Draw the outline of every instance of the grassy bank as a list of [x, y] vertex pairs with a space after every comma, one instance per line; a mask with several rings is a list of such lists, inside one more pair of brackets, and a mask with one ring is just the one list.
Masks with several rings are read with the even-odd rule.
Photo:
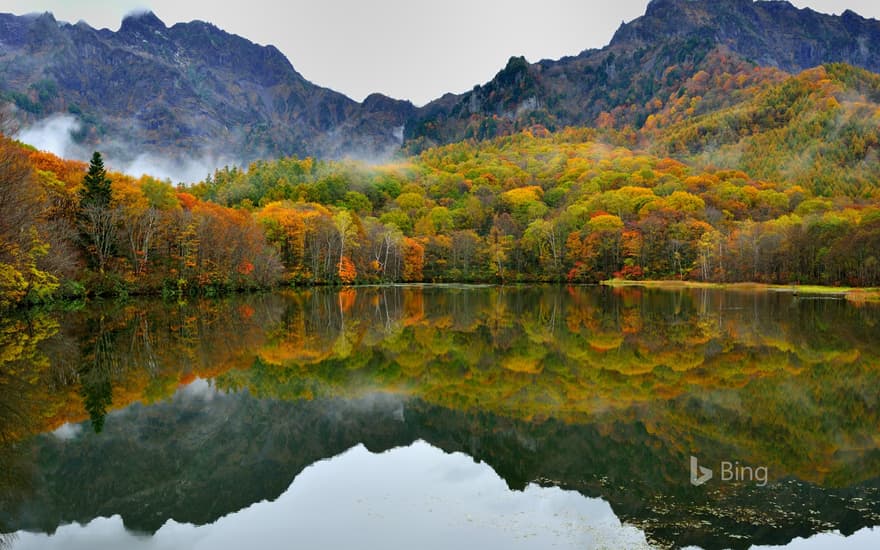
[[839, 287], [816, 285], [802, 285], [792, 284], [788, 285], [757, 283], [751, 282], [725, 283], [687, 281], [673, 280], [648, 280], [642, 281], [615, 279], [602, 281], [602, 285], [613, 287], [624, 287], [629, 286], [670, 290], [688, 288], [707, 288], [737, 291], [780, 292], [794, 293], [798, 295], [838, 297], [857, 303], [868, 302], [875, 302], [880, 303], [880, 288]]

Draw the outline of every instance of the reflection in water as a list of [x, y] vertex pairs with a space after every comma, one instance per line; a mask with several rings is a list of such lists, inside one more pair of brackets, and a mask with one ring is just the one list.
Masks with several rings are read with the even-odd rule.
[[784, 546], [755, 546], [752, 550], [822, 550], [846, 548], [848, 550], [876, 550], [880, 544], [880, 529], [871, 529], [865, 528], [846, 538], [838, 532], [822, 533], [812, 536], [807, 539], [799, 538]]
[[238, 549], [256, 545], [261, 548], [290, 548], [293, 541], [302, 548], [428, 548], [446, 549], [462, 545], [491, 549], [595, 548], [600, 547], [638, 548], [647, 546], [643, 533], [632, 527], [622, 526], [606, 502], [557, 489], [529, 485], [524, 492], [510, 492], [504, 482], [487, 466], [459, 453], [447, 454], [420, 441], [406, 448], [398, 448], [376, 455], [360, 445], [334, 458], [307, 467], [275, 502], [259, 502], [202, 527], [170, 521], [148, 539], [126, 531], [118, 517], [94, 520], [86, 526], [72, 525], [61, 527], [51, 536], [24, 533], [17, 548], [70, 550], [106, 548], [159, 549]]
[[[523, 490], [534, 482], [608, 500], [619, 518], [642, 529], [654, 545], [746, 548], [752, 544], [779, 544], [836, 529], [847, 535], [880, 522], [880, 341], [876, 337], [880, 309], [773, 293], [544, 287], [494, 288], [409, 286], [350, 289], [324, 289], [174, 305], [146, 302], [98, 304], [85, 310], [0, 322], [0, 390], [5, 407], [0, 460], [18, 473], [1, 479], [0, 529], [54, 532], [59, 525], [119, 514], [130, 529], [154, 533], [169, 519], [203, 525], [265, 499], [274, 499], [309, 465], [361, 443], [376, 452], [422, 440], [448, 452], [463, 452], [490, 465], [512, 489]], [[769, 486], [713, 480], [703, 487], [690, 486], [687, 468], [690, 454], [713, 466], [725, 460], [769, 468]]]

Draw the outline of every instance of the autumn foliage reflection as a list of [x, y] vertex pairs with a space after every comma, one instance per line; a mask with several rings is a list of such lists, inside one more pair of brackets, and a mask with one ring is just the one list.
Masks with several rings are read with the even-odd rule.
[[[546, 286], [522, 288], [404, 285], [334, 289], [322, 288], [186, 304], [134, 303], [6, 322], [2, 357], [10, 403], [20, 403], [25, 418], [7, 437], [15, 438], [87, 419], [99, 430], [107, 412], [137, 402], [149, 403], [165, 398], [196, 378], [209, 379], [222, 391], [248, 390], [253, 396], [276, 399], [355, 398], [378, 392], [399, 394], [451, 410], [490, 414], [529, 422], [558, 421], [607, 427], [636, 421], [669, 449], [725, 448], [734, 456], [815, 481], [841, 482], [870, 473], [853, 471], [848, 464], [877, 450], [880, 425], [876, 397], [863, 390], [880, 384], [880, 345], [872, 335], [880, 318], [880, 310], [872, 306], [856, 307], [843, 301], [816, 300], [775, 293]], [[33, 366], [22, 376], [24, 362]]]

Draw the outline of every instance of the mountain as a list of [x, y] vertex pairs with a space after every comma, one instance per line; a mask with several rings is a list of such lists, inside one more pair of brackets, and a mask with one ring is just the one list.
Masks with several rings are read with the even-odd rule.
[[702, 72], [708, 77], [733, 76], [723, 90], [716, 87], [706, 90], [714, 101], [703, 106], [724, 107], [737, 99], [737, 91], [763, 81], [777, 82], [788, 73], [795, 73], [829, 62], [843, 62], [875, 72], [880, 71], [880, 21], [865, 19], [848, 10], [840, 16], [824, 15], [808, 9], [798, 9], [785, 1], [722, 0], [710, 2], [687, 0], [651, 0], [644, 15], [620, 27], [606, 48], [586, 51], [576, 56], [531, 64], [521, 57], [514, 57], [493, 80], [461, 95], [447, 95], [421, 108], [416, 117], [407, 124], [406, 135], [411, 151], [468, 138], [487, 138], [539, 123], [551, 129], [569, 125], [581, 125], [641, 128], [651, 114], [658, 112], [678, 98], [684, 84]]
[[[490, 81], [463, 94], [447, 94], [421, 108], [374, 93], [361, 103], [307, 81], [275, 47], [257, 45], [198, 20], [168, 27], [151, 12], [125, 17], [118, 32], [58, 22], [49, 14], [26, 16], [0, 15], [0, 94], [15, 104], [26, 125], [54, 116], [65, 116], [82, 157], [99, 148], [111, 159], [146, 154], [239, 162], [294, 154], [324, 157], [386, 158], [403, 146], [411, 154], [435, 145], [506, 135], [538, 124], [551, 130], [569, 126], [593, 126], [627, 131], [661, 128], [685, 118], [731, 108], [755, 96], [755, 91], [778, 85], [793, 74], [827, 63], [840, 62], [880, 73], [880, 21], [865, 19], [850, 11], [832, 17], [782, 1], [722, 0], [707, 2], [688, 0], [652, 0], [643, 16], [620, 26], [608, 46], [557, 60], [533, 63], [516, 56]], [[651, 132], [641, 138], [654, 140]]]
[[23, 16], [0, 14], [0, 91], [17, 106], [26, 124], [49, 116], [65, 114], [76, 118], [74, 139], [86, 149], [101, 148], [113, 156], [130, 156], [133, 151], [175, 156], [226, 158], [245, 160], [294, 154], [304, 155], [372, 157], [385, 155], [399, 147], [403, 123], [415, 110], [411, 103], [373, 94], [360, 104], [337, 92], [314, 85], [300, 75], [280, 51], [272, 46], [261, 46], [200, 21], [167, 26], [151, 12], [125, 17], [118, 32], [97, 30], [82, 22], [73, 25], [56, 21], [51, 14]]

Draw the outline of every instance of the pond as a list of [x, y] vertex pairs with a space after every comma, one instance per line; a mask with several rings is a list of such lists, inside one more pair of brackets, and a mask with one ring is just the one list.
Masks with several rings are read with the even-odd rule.
[[776, 292], [545, 286], [401, 286], [312, 289], [180, 303], [153, 301], [97, 302], [73, 311], [38, 312], [0, 320], [0, 533], [0, 545], [15, 548], [287, 548], [447, 548], [455, 546], [490, 548], [742, 548], [781, 545], [809, 548], [880, 545], [880, 307]]

